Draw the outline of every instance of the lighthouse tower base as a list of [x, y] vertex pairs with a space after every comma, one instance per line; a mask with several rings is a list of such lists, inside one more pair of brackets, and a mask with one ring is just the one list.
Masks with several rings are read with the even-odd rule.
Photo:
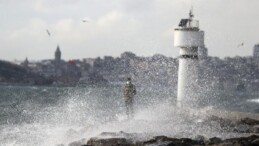
[[180, 59], [179, 57], [179, 63], [178, 78], [178, 82], [177, 101], [177, 105], [180, 106], [195, 106], [194, 104], [196, 103], [198, 94], [198, 64], [199, 66], [198, 58], [185, 58], [181, 57]]

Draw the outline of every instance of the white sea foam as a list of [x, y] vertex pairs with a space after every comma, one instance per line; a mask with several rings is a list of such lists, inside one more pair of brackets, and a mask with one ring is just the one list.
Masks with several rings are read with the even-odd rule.
[[[86, 139], [96, 136], [103, 132], [117, 132], [122, 131], [130, 133], [146, 134], [141, 139], [147, 139], [157, 135], [162, 135], [184, 137], [192, 137], [196, 135], [205, 135], [209, 137], [221, 135], [219, 131], [212, 130], [208, 127], [204, 129], [195, 124], [200, 122], [195, 122], [205, 117], [197, 116], [204, 110], [180, 109], [167, 103], [161, 103], [146, 107], [138, 108], [133, 119], [129, 120], [126, 119], [126, 115], [118, 110], [114, 110], [107, 112], [110, 116], [99, 115], [99, 111], [86, 111], [87, 108], [81, 100], [69, 99], [67, 103], [60, 108], [49, 109], [48, 117], [43, 117], [35, 123], [18, 125], [14, 126], [6, 127], [3, 135], [9, 136], [11, 135], [15, 137], [15, 145], [42, 145], [42, 146], [62, 144], [67, 144], [73, 141], [85, 138]], [[13, 145], [14, 141], [9, 138], [10, 141], [5, 141], [5, 145]]]
[[[113, 91], [105, 88], [103, 89], [89, 89], [70, 93], [56, 101], [55, 98], [51, 98], [45, 101], [45, 97], [37, 97], [37, 101], [31, 100], [19, 102], [16, 108], [22, 108], [21, 113], [14, 115], [18, 117], [10, 120], [14, 120], [14, 122], [10, 121], [8, 124], [0, 125], [0, 145], [7, 146], [36, 146], [54, 146], [58, 144], [63, 144], [67, 145], [71, 142], [85, 138], [86, 140], [90, 138], [98, 135], [103, 132], [118, 132], [122, 131], [130, 133], [137, 133], [142, 134], [142, 138], [147, 139], [159, 135], [165, 135], [175, 137], [193, 137], [197, 135], [203, 135], [207, 137], [225, 137], [223, 138], [234, 136], [230, 133], [223, 133], [217, 125], [210, 127], [202, 126], [200, 123], [206, 119], [208, 112], [214, 108], [212, 106], [200, 109], [183, 108], [179, 108], [175, 106], [170, 102], [165, 99], [161, 100], [162, 97], [149, 97], [148, 95], [136, 97], [135, 111], [135, 115], [133, 119], [127, 120], [125, 113], [124, 100], [118, 95], [117, 88]], [[15, 120], [21, 120], [22, 122], [15, 123]], [[53, 92], [50, 88], [48, 91]], [[14, 110], [13, 113], [19, 110]], [[36, 89], [40, 91], [42, 89]], [[55, 93], [55, 95], [60, 93]]]
[[259, 99], [248, 99], [250, 100], [246, 100], [249, 102], [259, 103]]

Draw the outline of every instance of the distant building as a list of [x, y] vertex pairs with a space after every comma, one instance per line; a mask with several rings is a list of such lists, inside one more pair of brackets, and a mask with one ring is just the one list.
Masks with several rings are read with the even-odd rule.
[[58, 63], [61, 61], [61, 53], [59, 45], [58, 45], [56, 50], [55, 53], [55, 62]]
[[134, 53], [130, 52], [125, 52], [121, 54], [121, 58], [124, 59], [132, 59], [136, 57], [136, 55]]
[[58, 45], [56, 50], [55, 53], [54, 63], [55, 69], [55, 76], [62, 76], [62, 68], [61, 64], [62, 62], [61, 57], [61, 53], [59, 45]]
[[204, 45], [203, 47], [199, 47], [198, 50], [198, 58], [200, 59], [204, 59], [208, 57], [208, 50]]
[[36, 68], [34, 68], [34, 72], [38, 72], [39, 73], [45, 77], [52, 77], [50, 78], [57, 76], [56, 69], [55, 70], [55, 65], [53, 64], [53, 60], [43, 60], [39, 63], [38, 63]]
[[96, 59], [97, 58], [84, 58], [83, 61], [83, 63], [88, 64], [90, 64], [91, 67], [93, 67], [94, 63]]
[[254, 47], [253, 54], [254, 59], [255, 58], [259, 58], [259, 44], [256, 44]]
[[29, 62], [27, 56], [25, 60], [24, 61], [24, 62], [21, 63], [22, 66], [26, 68], [28, 68]]

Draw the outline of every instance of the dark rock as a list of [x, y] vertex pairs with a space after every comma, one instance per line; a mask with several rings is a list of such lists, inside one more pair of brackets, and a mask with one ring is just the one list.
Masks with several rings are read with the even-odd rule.
[[205, 137], [201, 135], [198, 135], [194, 137], [194, 140], [201, 141], [205, 141], [207, 139]]
[[125, 145], [133, 145], [137, 144], [141, 145], [143, 141], [147, 140], [146, 134], [130, 133], [126, 133], [122, 131], [118, 132], [104, 132], [99, 135], [96, 137], [91, 138], [87, 143], [89, 145], [97, 146], [110, 144], [111, 145], [118, 145], [116, 144]]
[[185, 138], [178, 139], [174, 138], [170, 138], [165, 136], [158, 136], [148, 141], [143, 142], [140, 144], [138, 145], [150, 146], [148, 145], [157, 146], [187, 146], [198, 145], [199, 143], [200, 142], [191, 139]]
[[[158, 136], [151, 138], [153, 139], [147, 140], [137, 141], [133, 142], [132, 139], [128, 139], [132, 134], [121, 132], [117, 133], [113, 133], [105, 132], [101, 134], [104, 137], [100, 137], [92, 138], [90, 139], [85, 146], [259, 146], [259, 135], [254, 135], [247, 137], [242, 137], [234, 138], [223, 140], [219, 138], [215, 137], [208, 139], [210, 140], [205, 140], [205, 137], [198, 135], [195, 139], [183, 138], [177, 139], [179, 138], [173, 138], [165, 136]], [[72, 144], [68, 146], [82, 146], [86, 143], [72, 143]], [[123, 135], [126, 137], [118, 137], [121, 136]]]
[[104, 139], [100, 138], [91, 138], [87, 143], [87, 145], [98, 146], [119, 146], [117, 145], [129, 146], [132, 144], [128, 142], [127, 141], [125, 138], [102, 138]]
[[188, 138], [182, 138], [180, 139], [182, 144], [189, 144], [193, 145], [200, 144], [196, 141]]
[[[240, 143], [223, 142], [219, 144], [209, 145], [208, 146], [244, 146], [241, 144]], [[207, 145], [206, 145], [207, 146]]]
[[166, 141], [168, 142], [161, 142], [149, 145], [146, 144], [145, 146], [179, 146], [173, 142]]
[[253, 141], [259, 138], [259, 136], [257, 135], [251, 135], [253, 136], [245, 137], [233, 138], [224, 140], [224, 143], [235, 145], [246, 146], [252, 146], [255, 144], [252, 144]]
[[253, 145], [259, 145], [259, 138], [256, 139], [251, 142]]
[[205, 137], [201, 135], [198, 135], [194, 137], [194, 141], [195, 139], [199, 144], [204, 145], [204, 143], [206, 140], [206, 138]]
[[148, 145], [156, 143], [158, 141], [155, 139], [150, 139], [150, 140], [142, 142], [139, 142], [138, 145]]
[[259, 133], [259, 125], [256, 125], [252, 127], [251, 130], [252, 133]]
[[259, 125], [259, 121], [254, 119], [248, 118], [242, 118], [244, 119], [240, 119], [237, 123], [238, 124], [249, 125], [254, 126], [255, 125]]
[[82, 140], [71, 142], [73, 143], [68, 144], [68, 146], [81, 146], [86, 144], [86, 139], [80, 139]]
[[222, 142], [223, 141], [219, 138], [215, 137], [211, 138], [205, 143], [208, 145], [213, 145], [211, 144], [215, 145], [213, 144], [218, 144]]

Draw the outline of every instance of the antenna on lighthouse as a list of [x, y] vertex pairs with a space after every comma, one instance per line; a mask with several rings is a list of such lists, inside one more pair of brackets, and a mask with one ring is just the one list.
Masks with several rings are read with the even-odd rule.
[[193, 6], [191, 6], [191, 8], [189, 12], [189, 18], [191, 21], [194, 16], [193, 11]]

